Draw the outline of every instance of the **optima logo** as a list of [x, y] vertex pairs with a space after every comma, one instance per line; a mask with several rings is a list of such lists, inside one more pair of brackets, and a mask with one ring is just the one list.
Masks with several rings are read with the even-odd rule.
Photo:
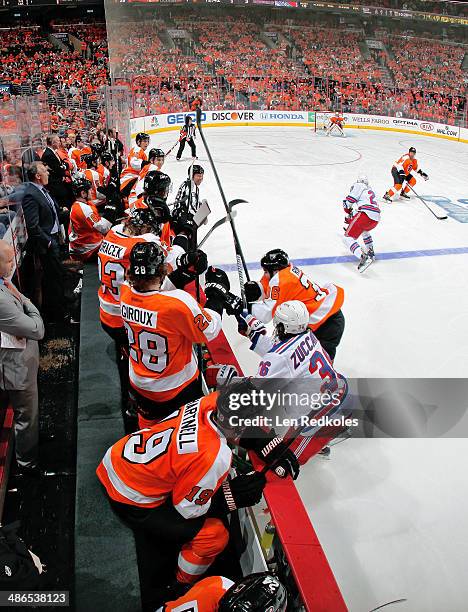
[[428, 123], [421, 123], [420, 126], [422, 130], [427, 131], [433, 131], [434, 128], [433, 128], [432, 124]]
[[252, 121], [254, 117], [254, 112], [239, 112], [235, 111], [229, 112], [212, 112], [212, 121], [234, 121], [239, 120], [248, 121]]

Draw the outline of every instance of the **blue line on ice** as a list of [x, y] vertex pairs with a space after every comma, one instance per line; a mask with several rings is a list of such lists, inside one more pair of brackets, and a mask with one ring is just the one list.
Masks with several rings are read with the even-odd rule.
[[[468, 254], [468, 247], [455, 247], [451, 248], [418, 250], [414, 251], [389, 252], [376, 254], [378, 260], [406, 259], [407, 258], [426, 257], [450, 255]], [[308, 266], [332, 264], [351, 262], [352, 263], [358, 261], [351, 255], [345, 255], [341, 256], [334, 256], [298, 259], [293, 259], [294, 263], [299, 266]], [[219, 264], [219, 266], [226, 271], [237, 271], [237, 264]], [[246, 264], [249, 270], [261, 269], [259, 262], [250, 262]]]

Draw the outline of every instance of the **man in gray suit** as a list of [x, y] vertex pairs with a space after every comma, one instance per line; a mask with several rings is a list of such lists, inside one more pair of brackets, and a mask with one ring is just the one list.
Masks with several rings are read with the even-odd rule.
[[37, 377], [39, 358], [38, 340], [44, 337], [44, 324], [37, 308], [24, 296], [20, 293], [8, 279], [13, 269], [14, 256], [13, 247], [0, 239], [0, 331], [1, 335], [0, 350], [0, 388], [7, 392], [14, 411], [14, 422], [17, 462], [24, 474], [38, 474], [38, 438], [39, 434], [38, 417], [38, 400]]

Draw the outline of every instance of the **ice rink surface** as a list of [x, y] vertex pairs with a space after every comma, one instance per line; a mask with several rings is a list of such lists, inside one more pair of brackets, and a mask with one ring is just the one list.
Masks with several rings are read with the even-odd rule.
[[[242, 197], [250, 203], [237, 206], [236, 226], [253, 279], [260, 278], [259, 258], [269, 249], [280, 247], [317, 283], [332, 282], [344, 287], [346, 328], [335, 362], [336, 369], [349, 377], [426, 377], [447, 378], [466, 377], [468, 370], [468, 144], [402, 133], [349, 130], [346, 138], [323, 136], [305, 128], [231, 128], [206, 129], [205, 134], [228, 200]], [[392, 600], [406, 599], [383, 608], [416, 612], [462, 612], [468, 609], [468, 480], [466, 476], [468, 445], [465, 439], [370, 440], [350, 439], [332, 449], [331, 460], [315, 459], [303, 469], [297, 485], [351, 612], [367, 612]], [[377, 260], [362, 276], [342, 241], [343, 212], [341, 202], [359, 173], [366, 173], [382, 207], [382, 221], [373, 233]], [[386, 204], [381, 197], [392, 184], [390, 167], [411, 145], [416, 147], [419, 166], [428, 173], [430, 181], [417, 180], [416, 191], [432, 200], [443, 199], [453, 216], [444, 221], [436, 220], [416, 197]], [[205, 245], [211, 263], [233, 270], [235, 260], [231, 231], [227, 225], [216, 230]], [[225, 213], [201, 140], [198, 136], [199, 160], [206, 172], [200, 195], [207, 198], [212, 210], [209, 226]], [[232, 317], [226, 317], [224, 328], [246, 373], [255, 375], [256, 357], [248, 351], [249, 342], [237, 335]], [[174, 191], [185, 177], [190, 161], [188, 157], [177, 164], [173, 154], [164, 167], [174, 181]], [[175, 133], [153, 135], [151, 145], [167, 149], [175, 142]], [[234, 272], [230, 276], [234, 289], [238, 286]], [[432, 203], [439, 215], [445, 211]]]

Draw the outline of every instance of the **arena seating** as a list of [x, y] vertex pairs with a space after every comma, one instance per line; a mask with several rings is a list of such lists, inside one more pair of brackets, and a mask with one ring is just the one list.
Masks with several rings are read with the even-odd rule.
[[[167, 32], [168, 24], [159, 18], [145, 23], [129, 21], [119, 23], [110, 31], [109, 52], [118, 82], [128, 84], [132, 93], [132, 112], [136, 116], [186, 110], [196, 96], [201, 98], [205, 108], [297, 109], [302, 108], [321, 110], [339, 108], [346, 112], [396, 113], [445, 122], [461, 120], [467, 113], [466, 92], [467, 74], [462, 68], [467, 46], [448, 44], [429, 32], [423, 32], [424, 39], [419, 41], [400, 24], [390, 32], [379, 26], [374, 33], [385, 45], [385, 50], [366, 49], [366, 35], [363, 30], [336, 27], [332, 17], [284, 20], [279, 14], [264, 24], [254, 22], [247, 13], [226, 17], [225, 22], [214, 21], [212, 15], [185, 11], [180, 15], [173, 15], [172, 25], [187, 32], [187, 40], [174, 39], [171, 47], [161, 40]], [[11, 29], [2, 33], [2, 63], [0, 81], [11, 84], [15, 94], [43, 93], [50, 108], [49, 130], [68, 129], [83, 131], [91, 125], [97, 129], [103, 122], [102, 96], [98, 94], [99, 88], [109, 82], [107, 38], [104, 24], [84, 23], [82, 19], [50, 23], [48, 32], [33, 26]], [[67, 32], [83, 43], [83, 50], [63, 50], [51, 44], [47, 37], [50, 32]], [[268, 32], [272, 44], [267, 44], [264, 32]]]

